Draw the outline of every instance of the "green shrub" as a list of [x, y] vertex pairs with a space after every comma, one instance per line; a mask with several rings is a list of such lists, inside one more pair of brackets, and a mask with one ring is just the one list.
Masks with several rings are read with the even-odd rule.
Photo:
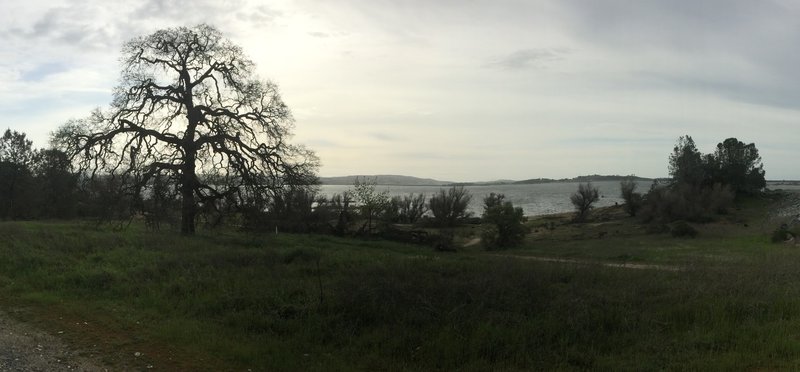
[[695, 228], [690, 225], [685, 221], [675, 221], [670, 226], [670, 232], [673, 237], [688, 237], [693, 238], [697, 236], [698, 232]]
[[484, 199], [484, 211], [482, 217], [485, 226], [481, 234], [481, 238], [487, 250], [510, 247], [517, 245], [521, 243], [527, 231], [524, 225], [525, 219], [522, 209], [518, 207], [515, 208], [511, 202], [504, 201], [504, 195], [492, 193]]
[[796, 236], [796, 234], [788, 229], [786, 225], [782, 225], [772, 233], [771, 240], [774, 243], [779, 243], [784, 242]]
[[647, 225], [645, 230], [646, 234], [659, 234], [668, 233], [670, 232], [670, 228], [668, 225], [659, 223], [651, 223]]
[[654, 221], [664, 223], [681, 220], [696, 222], [708, 222], [712, 220], [714, 215], [726, 213], [728, 208], [732, 205], [735, 195], [729, 187], [718, 184], [706, 187], [688, 184], [675, 184], [668, 186], [654, 185], [644, 197], [644, 203], [640, 215], [645, 222]]
[[455, 226], [470, 215], [467, 209], [472, 196], [463, 186], [454, 186], [447, 190], [442, 189], [430, 198], [428, 205], [430, 210], [433, 215], [433, 220], [436, 226], [445, 227], [451, 227]]
[[631, 216], [635, 216], [641, 207], [643, 199], [641, 194], [635, 192], [637, 185], [633, 180], [628, 179], [621, 181], [620, 187], [621, 191], [621, 196], [625, 202], [624, 206], [624, 210]]

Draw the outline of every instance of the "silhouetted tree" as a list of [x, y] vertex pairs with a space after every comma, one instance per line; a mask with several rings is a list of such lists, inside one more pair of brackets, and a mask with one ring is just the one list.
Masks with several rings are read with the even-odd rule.
[[740, 193], [752, 194], [758, 192], [766, 186], [765, 175], [758, 150], [753, 143], [746, 144], [734, 138], [729, 138], [717, 145], [714, 155], [715, 163], [717, 171], [717, 181], [730, 186], [735, 192]]
[[32, 178], [31, 169], [34, 158], [34, 152], [32, 148], [32, 141], [28, 140], [25, 134], [7, 129], [0, 139], [0, 215], [7, 219], [18, 218], [27, 218], [31, 216], [31, 184]]
[[621, 196], [625, 203], [623, 207], [627, 213], [631, 216], [635, 216], [637, 212], [641, 207], [642, 202], [642, 198], [641, 194], [635, 192], [637, 186], [636, 182], [631, 179], [623, 180], [620, 182]]
[[599, 198], [599, 190], [590, 183], [579, 183], [577, 192], [571, 195], [570, 199], [575, 208], [576, 208], [577, 214], [575, 218], [576, 221], [584, 221], [593, 207], [593, 205]]
[[385, 218], [390, 222], [401, 223], [416, 223], [427, 211], [426, 198], [424, 194], [413, 194], [392, 197], [387, 206], [385, 214]]
[[73, 174], [68, 155], [62, 151], [54, 149], [35, 151], [33, 170], [35, 185], [37, 208], [40, 217], [51, 218], [73, 218], [76, 212], [77, 200], [76, 188], [77, 182], [77, 175]]
[[704, 170], [702, 154], [698, 150], [691, 136], [680, 136], [669, 158], [669, 174], [674, 183], [686, 183], [694, 185], [700, 184], [704, 179]]
[[58, 130], [55, 139], [89, 175], [116, 175], [129, 194], [136, 195], [154, 176], [163, 175], [175, 181], [181, 196], [181, 233], [192, 234], [195, 230], [195, 217], [200, 204], [213, 202], [238, 193], [238, 200], [250, 198], [268, 198], [289, 184], [297, 186], [315, 184], [317, 160], [312, 152], [289, 143], [292, 118], [274, 83], [255, 78], [253, 63], [239, 49], [212, 26], [200, 25], [192, 28], [182, 27], [165, 29], [132, 40], [123, 47], [121, 83], [115, 90], [114, 99], [108, 112], [95, 111], [88, 119], [71, 121]]
[[335, 194], [330, 198], [329, 207], [336, 219], [336, 224], [332, 226], [334, 234], [341, 236], [347, 232], [347, 228], [353, 218], [353, 215], [351, 205], [353, 202], [352, 192], [346, 191], [341, 194]]
[[314, 221], [313, 207], [316, 200], [316, 192], [303, 187], [298, 188], [288, 187], [274, 196], [269, 206], [268, 214], [272, 221], [272, 225], [278, 227], [281, 231], [300, 232], [308, 232], [313, 229]]
[[467, 210], [470, 201], [472, 197], [468, 191], [462, 186], [453, 186], [447, 190], [441, 189], [429, 199], [429, 209], [433, 215], [434, 221], [438, 226], [450, 227], [455, 226], [462, 220], [470, 215]]

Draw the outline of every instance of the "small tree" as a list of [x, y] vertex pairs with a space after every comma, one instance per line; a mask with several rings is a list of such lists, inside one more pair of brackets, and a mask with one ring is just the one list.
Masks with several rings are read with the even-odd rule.
[[34, 159], [34, 152], [32, 148], [32, 142], [26, 138], [26, 134], [7, 129], [0, 139], [0, 217], [9, 219], [30, 217], [31, 203], [31, 189], [32, 177], [31, 170]]
[[624, 207], [625, 211], [631, 216], [635, 216], [637, 212], [641, 207], [642, 203], [642, 198], [641, 194], [635, 192], [637, 185], [634, 180], [628, 179], [620, 182], [621, 196], [625, 202]]
[[336, 194], [331, 197], [330, 201], [330, 205], [336, 215], [336, 224], [333, 228], [334, 234], [341, 236], [347, 231], [347, 227], [352, 219], [351, 204], [353, 201], [352, 192], [346, 191], [341, 194]]
[[714, 156], [719, 167], [718, 171], [721, 178], [722, 183], [730, 185], [733, 190], [738, 193], [753, 194], [759, 191], [766, 186], [765, 175], [758, 150], [753, 143], [746, 144], [735, 138], [729, 138], [718, 144]]
[[575, 220], [579, 222], [585, 220], [593, 206], [594, 203], [599, 200], [599, 192], [597, 188], [592, 186], [591, 182], [587, 183], [579, 183], [577, 192], [571, 195], [570, 200], [577, 210], [577, 214]]
[[697, 148], [691, 136], [686, 135], [679, 138], [673, 150], [669, 157], [669, 173], [674, 183], [685, 183], [693, 185], [700, 184], [704, 179], [704, 174], [703, 157]]
[[50, 218], [69, 218], [75, 216], [77, 201], [77, 176], [72, 173], [68, 155], [61, 151], [52, 149], [37, 151], [35, 152], [33, 168], [36, 198], [36, 205], [38, 203], [39, 217]]
[[289, 187], [274, 195], [268, 206], [269, 211], [268, 216], [271, 221], [271, 225], [283, 231], [292, 232], [309, 232], [312, 228], [313, 222], [313, 206], [317, 198], [316, 192], [307, 188], [295, 188]]
[[446, 191], [441, 188], [438, 193], [431, 197], [429, 201], [429, 208], [433, 215], [435, 224], [444, 227], [452, 227], [465, 218], [469, 216], [467, 209], [472, 196], [463, 186], [453, 186]]
[[520, 244], [527, 232], [524, 225], [525, 219], [521, 207], [514, 207], [512, 203], [508, 201], [504, 201], [504, 195], [492, 193], [484, 199], [484, 211], [482, 217], [483, 223], [486, 224], [481, 235], [482, 241], [487, 249], [494, 249], [510, 247]]
[[417, 222], [427, 211], [426, 198], [424, 194], [415, 194], [413, 193], [405, 196], [393, 196], [387, 205], [384, 218], [389, 222], [400, 223], [408, 223], [412, 224]]
[[377, 177], [370, 180], [364, 177], [363, 181], [357, 176], [354, 183], [354, 192], [356, 201], [358, 202], [362, 217], [367, 219], [367, 232], [371, 234], [373, 221], [385, 208], [389, 201], [388, 190], [381, 192], [376, 192]]

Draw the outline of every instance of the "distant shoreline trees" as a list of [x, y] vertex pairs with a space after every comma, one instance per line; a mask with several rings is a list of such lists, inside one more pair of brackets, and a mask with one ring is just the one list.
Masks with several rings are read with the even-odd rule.
[[702, 154], [697, 148], [691, 136], [686, 135], [679, 138], [669, 157], [669, 166], [670, 182], [664, 186], [654, 185], [645, 196], [642, 216], [647, 221], [669, 222], [679, 220], [702, 222], [711, 219], [712, 215], [726, 212], [737, 196], [752, 195], [761, 191], [766, 185], [765, 175], [762, 162], [754, 143], [746, 144], [735, 138], [729, 138], [718, 144], [714, 153]]

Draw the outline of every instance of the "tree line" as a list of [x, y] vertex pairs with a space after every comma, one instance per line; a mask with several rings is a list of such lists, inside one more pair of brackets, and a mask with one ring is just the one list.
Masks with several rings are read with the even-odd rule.
[[72, 218], [79, 215], [79, 205], [85, 201], [85, 195], [81, 195], [76, 191], [77, 175], [73, 173], [67, 153], [53, 149], [35, 149], [26, 134], [7, 129], [0, 139], [0, 218], [5, 219], [59, 219]]
[[[712, 220], [717, 215], [726, 213], [737, 197], [750, 196], [760, 193], [766, 186], [765, 173], [759, 152], [754, 143], [747, 144], [735, 138], [728, 138], [717, 144], [714, 152], [706, 154], [700, 152], [691, 136], [686, 135], [679, 137], [668, 160], [669, 179], [665, 182], [654, 181], [649, 190], [643, 194], [636, 191], [638, 185], [631, 180], [623, 180], [620, 185], [620, 195], [624, 201], [623, 208], [631, 216], [639, 216], [644, 222], [659, 226], [677, 221], [690, 222], [706, 222]], [[571, 200], [577, 211], [575, 221], [584, 221], [598, 198], [598, 190], [589, 184], [580, 183], [576, 193], [572, 195]]]
[[[341, 235], [353, 233], [370, 235], [393, 224], [419, 224], [440, 227], [454, 227], [470, 217], [466, 210], [472, 196], [462, 187], [445, 188], [427, 200], [423, 194], [389, 198], [387, 193], [376, 192], [374, 181], [358, 180], [351, 191], [328, 198], [318, 196], [317, 157], [312, 151], [290, 142], [293, 119], [274, 82], [257, 77], [254, 64], [239, 48], [213, 27], [205, 24], [165, 29], [129, 40], [122, 49], [120, 83], [114, 90], [114, 99], [107, 108], [94, 110], [86, 117], [65, 122], [52, 136], [50, 149], [35, 149], [24, 133], [7, 130], [0, 141], [0, 219], [56, 218], [86, 218], [123, 223], [140, 217], [151, 230], [170, 224], [185, 234], [194, 234], [197, 224], [213, 227], [226, 223], [250, 230], [327, 231]], [[668, 222], [677, 220], [700, 221], [727, 209], [735, 196], [756, 193], [765, 186], [763, 167], [756, 146], [730, 138], [718, 144], [714, 153], [701, 154], [690, 136], [680, 137], [669, 158], [670, 181], [667, 185], [654, 184], [646, 194], [636, 193], [636, 183], [623, 182], [621, 192], [627, 211], [648, 221]], [[482, 238], [488, 245], [500, 247], [516, 244], [524, 233], [522, 211], [498, 193], [486, 196], [481, 220], [490, 225]], [[577, 211], [575, 221], [585, 221], [598, 198], [597, 188], [581, 183], [571, 200]]]

